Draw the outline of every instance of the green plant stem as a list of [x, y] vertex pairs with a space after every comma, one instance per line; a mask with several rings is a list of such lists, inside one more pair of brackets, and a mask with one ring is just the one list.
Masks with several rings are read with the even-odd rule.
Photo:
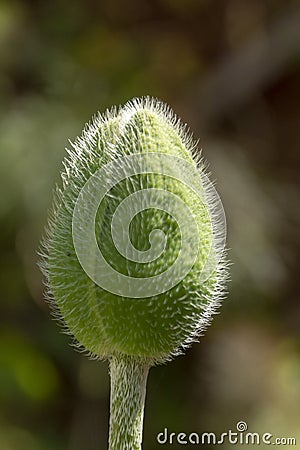
[[141, 450], [142, 435], [143, 429], [143, 420], [147, 378], [150, 366], [146, 360], [137, 357], [125, 355], [111, 356], [110, 363], [111, 391], [110, 408], [109, 450]]

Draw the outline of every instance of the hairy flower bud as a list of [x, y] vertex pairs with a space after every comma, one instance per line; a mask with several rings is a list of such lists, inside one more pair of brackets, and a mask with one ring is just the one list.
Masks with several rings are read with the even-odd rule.
[[153, 99], [134, 99], [118, 111], [114, 109], [102, 116], [96, 116], [75, 141], [64, 162], [63, 187], [58, 189], [46, 239], [43, 266], [47, 275], [49, 292], [56, 310], [78, 342], [92, 354], [101, 357], [122, 354], [144, 357], [155, 362], [162, 361], [176, 354], [196, 339], [208, 325], [211, 317], [219, 303], [226, 271], [223, 255], [225, 240], [225, 219], [220, 199], [206, 175], [194, 142], [181, 123], [167, 106]]

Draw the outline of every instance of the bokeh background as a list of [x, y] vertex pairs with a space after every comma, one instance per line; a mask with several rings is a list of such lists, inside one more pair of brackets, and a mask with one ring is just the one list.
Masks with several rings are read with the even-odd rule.
[[[296, 437], [300, 447], [300, 378], [299, 229], [300, 53], [300, 3], [296, 0], [119, 0], [27, 0], [0, 0], [0, 222], [1, 226], [0, 295], [0, 450], [94, 450], [107, 448], [109, 389], [107, 364], [91, 361], [71, 348], [70, 341], [51, 318], [43, 297], [42, 278], [36, 265], [36, 252], [50, 205], [54, 183], [58, 181], [64, 149], [96, 111], [124, 102], [134, 96], [153, 95], [169, 103], [183, 120], [188, 122], [200, 144], [222, 198], [227, 215], [229, 256], [232, 262], [229, 294], [218, 317], [200, 342], [170, 364], [150, 370], [146, 403], [144, 450], [157, 450], [156, 435], [166, 427], [175, 432], [225, 432], [242, 419], [248, 423], [249, 431], [268, 432], [280, 437]], [[167, 448], [182, 448], [175, 444]]]

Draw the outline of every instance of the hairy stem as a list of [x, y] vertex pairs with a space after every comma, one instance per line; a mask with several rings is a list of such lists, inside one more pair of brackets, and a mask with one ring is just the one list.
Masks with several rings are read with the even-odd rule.
[[146, 389], [146, 383], [150, 365], [146, 360], [137, 357], [125, 355], [111, 356], [110, 363], [111, 389], [110, 410], [109, 450], [141, 450], [144, 409]]

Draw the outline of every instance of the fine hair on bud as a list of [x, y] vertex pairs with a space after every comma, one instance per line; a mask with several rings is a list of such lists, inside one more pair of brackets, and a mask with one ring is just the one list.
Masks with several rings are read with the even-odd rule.
[[[201, 155], [191, 134], [167, 105], [153, 98], [146, 97], [128, 102], [124, 107], [111, 109], [102, 115], [98, 114], [85, 126], [81, 135], [71, 145], [63, 162], [62, 187], [57, 188], [42, 248], [42, 266], [47, 282], [47, 295], [55, 314], [74, 337], [79, 346], [95, 357], [104, 358], [120, 354], [137, 356], [151, 360], [155, 363], [167, 360], [178, 354], [203, 334], [217, 309], [224, 294], [224, 283], [227, 277], [227, 266], [224, 249], [226, 225], [222, 205], [213, 185], [207, 177]], [[93, 195], [96, 203], [101, 185], [107, 185], [107, 191], [95, 209], [93, 238], [86, 239], [90, 229], [86, 228], [86, 236], [79, 230], [74, 244], [74, 227], [80, 229], [90, 220], [89, 203], [82, 206], [83, 191], [92, 190], [91, 178], [95, 179]], [[100, 251], [111, 271], [106, 273], [97, 258]], [[122, 281], [110, 287], [108, 279], [114, 280], [116, 272]], [[187, 229], [193, 223], [195, 234], [191, 235]], [[175, 270], [169, 270], [180, 260]], [[134, 284], [137, 279], [142, 283]]]

